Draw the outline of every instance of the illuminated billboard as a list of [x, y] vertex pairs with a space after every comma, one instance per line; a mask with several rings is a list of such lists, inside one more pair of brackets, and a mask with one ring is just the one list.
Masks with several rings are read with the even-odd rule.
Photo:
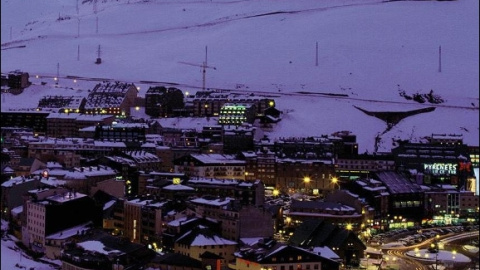
[[424, 172], [425, 174], [438, 175], [456, 175], [457, 173], [457, 166], [459, 165], [452, 163], [434, 163], [430, 164], [424, 164]]

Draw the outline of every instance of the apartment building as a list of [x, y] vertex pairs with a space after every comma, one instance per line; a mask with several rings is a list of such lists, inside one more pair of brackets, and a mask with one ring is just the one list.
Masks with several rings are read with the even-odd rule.
[[221, 179], [228, 179], [245, 180], [245, 161], [237, 159], [235, 155], [207, 154], [190, 154], [190, 155], [179, 158], [174, 161], [175, 172], [182, 173], [192, 177], [197, 177]]
[[[22, 242], [33, 251], [40, 254], [45, 254], [46, 236], [59, 232], [65, 229], [86, 223], [90, 221], [97, 225], [101, 224], [101, 210], [90, 197], [84, 194], [67, 190], [62, 188], [55, 189], [39, 189], [29, 191], [29, 196], [25, 197], [24, 208], [24, 215], [26, 221], [22, 230]], [[84, 209], [89, 209], [89, 211], [84, 211]]]
[[206, 217], [221, 222], [221, 236], [230, 240], [237, 241], [242, 237], [269, 237], [273, 235], [274, 227], [274, 219], [271, 213], [262, 207], [256, 207], [252, 205], [240, 205], [240, 203], [232, 198], [219, 198], [212, 196], [203, 196], [205, 197], [193, 199], [189, 201], [190, 208], [187, 208], [189, 214], [193, 214], [199, 217]]
[[313, 251], [290, 245], [273, 243], [271, 244], [268, 243], [255, 248], [245, 248], [236, 254], [235, 266], [237, 270], [259, 270], [266, 269], [289, 270], [299, 269], [316, 270], [324, 270], [322, 269], [336, 270], [340, 269], [340, 263], [333, 260]]
[[166, 206], [167, 201], [160, 201], [149, 198], [142, 198], [140, 197], [124, 201], [123, 215], [124, 235], [134, 243], [138, 243], [149, 244], [154, 247], [160, 248], [160, 244], [162, 233], [162, 208]]
[[85, 114], [108, 114], [123, 118], [130, 115], [130, 108], [135, 106], [135, 102], [137, 97], [138, 91], [137, 87], [133, 84], [125, 83], [116, 81], [118, 82], [105, 82], [97, 84], [90, 92], [87, 98], [85, 106]]

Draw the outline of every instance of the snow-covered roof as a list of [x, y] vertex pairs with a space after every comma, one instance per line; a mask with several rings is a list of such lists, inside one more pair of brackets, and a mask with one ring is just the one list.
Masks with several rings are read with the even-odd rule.
[[68, 238], [76, 235], [91, 228], [92, 222], [88, 222], [83, 224], [76, 226], [63, 230], [57, 232], [49, 235], [45, 237], [48, 240], [59, 240], [66, 239]]
[[236, 159], [235, 155], [221, 154], [191, 154], [192, 157], [207, 165], [212, 164], [223, 164], [228, 165], [226, 164], [244, 165], [246, 161], [242, 160]]
[[192, 202], [198, 204], [208, 205], [217, 206], [224, 206], [229, 204], [231, 200], [235, 200], [232, 198], [227, 197], [225, 198], [208, 199], [202, 198], [198, 198], [190, 200]]
[[91, 251], [92, 251], [107, 255], [114, 253], [118, 253], [119, 254], [124, 253], [120, 251], [119, 250], [107, 249], [103, 243], [99, 241], [93, 240], [88, 240], [90, 241], [81, 242], [77, 244], [86, 250]]
[[172, 184], [164, 187], [162, 188], [165, 190], [178, 191], [182, 190], [183, 191], [193, 191], [194, 189], [194, 188], [187, 186], [179, 184]]

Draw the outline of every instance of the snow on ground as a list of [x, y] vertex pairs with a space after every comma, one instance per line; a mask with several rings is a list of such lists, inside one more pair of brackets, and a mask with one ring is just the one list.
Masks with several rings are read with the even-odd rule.
[[[479, 128], [479, 34], [478, 0], [448, 1], [401, 1], [387, 2], [378, 0], [304, 1], [174, 1], [160, 0], [138, 1], [133, 0], [97, 1], [96, 10], [91, 2], [80, 3], [77, 13], [76, 1], [39, 0], [34, 3], [11, 0], [2, 0], [2, 56], [1, 61], [2, 73], [17, 69], [44, 76], [41, 80], [49, 83], [46, 87], [27, 89], [23, 95], [2, 94], [2, 109], [35, 106], [41, 96], [51, 94], [86, 95], [93, 86], [78, 82], [72, 87], [66, 75], [110, 79], [136, 83], [142, 96], [150, 85], [144, 81], [179, 83], [177, 87], [186, 92], [198, 91], [202, 85], [202, 62], [206, 61], [211, 68], [206, 69], [206, 87], [210, 89], [228, 89], [244, 93], [264, 91], [276, 99], [277, 108], [283, 111], [283, 120], [265, 133], [272, 138], [317, 136], [348, 129], [358, 136], [359, 152], [374, 152], [375, 136], [382, 135], [378, 151], [388, 151], [395, 146], [392, 140], [403, 139], [418, 140], [433, 133], [446, 134], [463, 134], [465, 143], [478, 146]], [[389, 131], [383, 121], [360, 112], [354, 105], [371, 111], [402, 111], [435, 106], [435, 111], [406, 118]], [[400, 90], [409, 95], [417, 93], [425, 94], [432, 90], [446, 101], [441, 105], [421, 104], [399, 97]], [[99, 45], [103, 64], [94, 65]], [[303, 94], [297, 92], [333, 93], [338, 96]], [[57, 71], [60, 76], [59, 88], [52, 87]]]
[[[37, 270], [49, 270], [60, 269], [48, 264], [44, 263], [35, 261], [16, 246], [15, 242], [19, 240], [9, 235], [7, 236], [2, 236], [1, 243], [1, 269], [5, 269], [12, 270], [16, 269]], [[51, 262], [57, 265], [61, 265], [61, 261], [53, 261]], [[2, 223], [4, 222], [2, 219]]]

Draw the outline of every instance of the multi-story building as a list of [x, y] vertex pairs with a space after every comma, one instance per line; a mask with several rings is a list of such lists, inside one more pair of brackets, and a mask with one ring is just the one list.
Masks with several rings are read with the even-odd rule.
[[56, 111], [60, 113], [84, 113], [84, 108], [86, 101], [85, 97], [81, 96], [60, 96], [45, 96], [39, 100], [37, 108], [40, 110], [47, 110]]
[[345, 266], [358, 266], [361, 258], [363, 258], [366, 247], [364, 243], [360, 240], [355, 232], [334, 225], [324, 220], [314, 219], [308, 219], [301, 223], [297, 228], [287, 243], [304, 248], [327, 247], [337, 254]]
[[477, 196], [480, 195], [480, 189], [479, 191], [480, 183], [480, 176], [478, 172], [479, 172], [480, 168], [480, 150], [479, 146], [468, 146], [471, 164], [472, 164], [471, 167], [474, 172], [474, 175], [468, 178], [467, 188], [466, 189], [474, 192]]
[[255, 142], [255, 149], [253, 154], [249, 152], [246, 155], [242, 153], [247, 163], [246, 171], [248, 172], [248, 177], [250, 177], [261, 180], [266, 186], [271, 187], [276, 187], [276, 154], [274, 150], [274, 144], [267, 136]]
[[468, 175], [460, 175], [461, 162], [471, 162], [469, 152], [468, 146], [462, 143], [462, 136], [444, 135], [440, 136], [433, 134], [429, 142], [421, 143], [414, 143], [406, 142], [395, 148], [392, 151], [397, 171], [410, 175], [415, 176], [418, 183], [422, 183], [427, 185], [434, 184], [451, 184], [463, 189], [465, 189], [466, 181], [465, 177], [474, 177], [473, 170], [469, 170]]
[[91, 194], [91, 189], [98, 183], [107, 180], [113, 179], [117, 179], [118, 173], [117, 171], [110, 167], [105, 166], [101, 165], [91, 166], [74, 167], [67, 169], [48, 169], [37, 173], [46, 173], [50, 177], [54, 178], [60, 181], [64, 186], [76, 191], [87, 194]]
[[124, 201], [124, 217], [123, 221], [124, 227], [124, 235], [133, 242], [137, 243], [150, 244], [154, 249], [159, 249], [161, 244], [162, 230], [162, 209], [167, 206], [167, 201], [160, 201], [149, 198], [140, 198], [142, 197]]
[[146, 194], [144, 193], [154, 194], [153, 190], [160, 190], [160, 188], [173, 183], [178, 184], [184, 182], [187, 178], [185, 174], [179, 173], [174, 173], [159, 171], [154, 171], [147, 173], [140, 173], [138, 179], [138, 194], [141, 195]]
[[222, 142], [223, 126], [221, 125], [206, 125], [208, 126], [203, 126], [202, 131], [200, 137], [203, 139], [207, 140], [212, 143], [217, 143]]
[[324, 256], [311, 250], [301, 248], [290, 245], [280, 244], [268, 244], [268, 243], [257, 248], [246, 248], [237, 253], [235, 264], [237, 270], [251, 270], [274, 269], [303, 269], [316, 270], [327, 269], [336, 270], [340, 269], [340, 263]]
[[94, 140], [109, 141], [134, 142], [146, 142], [146, 134], [148, 129], [148, 125], [144, 123], [118, 123], [110, 125], [96, 125], [95, 131]]
[[249, 95], [243, 95], [223, 93], [219, 92], [208, 91], [198, 91], [195, 95], [192, 106], [193, 112], [193, 117], [219, 116], [221, 108], [227, 103], [250, 104], [255, 105], [255, 109], [257, 117], [263, 117], [265, 110], [271, 107], [275, 107], [275, 100], [259, 96]]
[[242, 205], [237, 201], [232, 198], [226, 197], [219, 198], [212, 196], [204, 196], [206, 197], [190, 200], [190, 208], [186, 208], [198, 217], [204, 217], [219, 221], [221, 225], [221, 234], [224, 238], [237, 241], [241, 238], [248, 237], [273, 237], [274, 221], [271, 213], [267, 211], [262, 207], [258, 207], [251, 205]]
[[[388, 218], [390, 208], [389, 207], [389, 200], [390, 194], [387, 188], [381, 181], [371, 178], [362, 178], [350, 182], [343, 186], [353, 194], [357, 194], [361, 198], [373, 208], [373, 217], [367, 219], [365, 226], [371, 230], [386, 230], [389, 226], [387, 218]], [[392, 224], [392, 226], [397, 227], [404, 227], [402, 223], [396, 219], [394, 220], [398, 223]]]
[[185, 255], [200, 261], [205, 253], [212, 253], [222, 258], [221, 262], [221, 269], [225, 269], [227, 267], [228, 263], [234, 261], [234, 253], [236, 250], [237, 242], [226, 239], [216, 234], [207, 228], [203, 227], [196, 227], [179, 237], [175, 242], [174, 248], [175, 252]]
[[45, 111], [29, 110], [5, 111], [1, 110], [0, 117], [2, 124], [2, 126], [6, 127], [29, 128], [33, 130], [35, 135], [45, 135], [47, 131], [47, 117], [49, 116], [50, 112]]
[[276, 167], [275, 188], [287, 192], [301, 191], [322, 197], [338, 188], [338, 184], [335, 180], [335, 169], [333, 160], [309, 159], [276, 158]]
[[220, 223], [217, 221], [212, 219], [195, 217], [195, 215], [186, 215], [185, 211], [180, 212], [174, 211], [164, 217], [164, 223], [162, 235], [162, 245], [164, 250], [170, 252], [174, 251], [175, 241], [186, 233], [199, 226], [209, 228], [212, 232], [221, 235], [221, 230]]
[[16, 71], [10, 72], [8, 73], [8, 77], [7, 82], [9, 88], [14, 89], [22, 89], [27, 87], [31, 84], [29, 80], [29, 73], [20, 71], [18, 70], [14, 70]]
[[395, 171], [395, 163], [392, 156], [383, 154], [375, 155], [363, 154], [349, 157], [340, 157], [336, 159], [335, 165], [335, 169], [337, 177], [342, 181], [355, 180], [361, 178], [367, 178], [374, 173], [378, 171]]
[[237, 159], [234, 155], [206, 154], [191, 154], [174, 160], [175, 172], [184, 173], [188, 176], [195, 177], [223, 179], [230, 179], [245, 180], [245, 161]]
[[244, 104], [230, 103], [226, 103], [221, 107], [218, 120], [218, 125], [224, 125], [239, 126], [243, 124], [248, 123], [252, 124], [256, 118], [256, 108], [254, 104]]
[[[156, 253], [145, 245], [131, 242], [128, 239], [110, 235], [110, 234], [100, 231], [92, 231], [86, 238], [81, 241], [69, 243], [64, 248], [60, 259], [62, 263], [62, 269], [74, 270], [97, 269], [110, 269], [114, 270], [129, 269], [145, 269], [146, 265], [156, 256]], [[98, 246], [104, 247], [104, 252], [99, 252]]]
[[361, 220], [355, 219], [351, 219], [358, 222], [353, 222], [341, 224], [337, 223], [335, 224], [343, 225], [350, 228], [352, 230], [358, 232], [362, 230], [366, 227], [370, 220], [373, 220], [375, 212], [372, 206], [363, 198], [359, 197], [359, 195], [348, 191], [349, 190], [338, 190], [326, 196], [325, 202], [334, 202], [343, 204], [354, 209], [356, 213], [360, 213], [362, 217]]
[[161, 134], [163, 137], [163, 145], [172, 147], [177, 146], [175, 147], [195, 148], [199, 148], [198, 135], [195, 129], [168, 128], [162, 128]]
[[405, 228], [420, 225], [424, 215], [424, 191], [422, 187], [406, 178], [402, 175], [395, 172], [387, 171], [377, 172], [375, 176], [386, 187], [389, 194], [389, 210], [387, 216], [387, 220], [390, 227], [401, 227]]
[[137, 97], [138, 91], [137, 87], [133, 84], [118, 82], [104, 82], [96, 85], [91, 91], [87, 97], [85, 108], [85, 114], [107, 114], [114, 115], [118, 117], [125, 117], [130, 115], [130, 108], [135, 106], [135, 102]]
[[[46, 236], [66, 229], [92, 221], [97, 226], [101, 224], [101, 208], [97, 206], [93, 200], [84, 194], [64, 189], [39, 189], [29, 191], [29, 196], [25, 197], [24, 208], [24, 215], [26, 221], [22, 230], [22, 240], [25, 245], [36, 253], [45, 253]], [[89, 212], [84, 210], [89, 208]]]
[[362, 223], [364, 219], [362, 212], [357, 211], [355, 208], [339, 202], [323, 201], [306, 201], [292, 200], [290, 207], [290, 211], [286, 215], [289, 221], [286, 225], [291, 228], [295, 228], [304, 221], [310, 219], [315, 219], [324, 220], [330, 223], [356, 231], [360, 231]]
[[92, 229], [93, 225], [92, 221], [87, 223], [76, 226], [62, 230], [46, 236], [45, 239], [45, 256], [49, 259], [55, 260], [60, 258], [63, 248], [70, 243], [75, 242], [80, 242], [83, 238], [84, 240]]
[[479, 199], [477, 195], [470, 191], [459, 191], [450, 185], [443, 185], [439, 186], [430, 186], [425, 191], [425, 216], [421, 223], [425, 223], [439, 225], [446, 225], [468, 223], [478, 222], [478, 215]]
[[222, 197], [230, 197], [236, 199], [241, 205], [248, 205], [263, 206], [264, 204], [265, 187], [262, 182], [258, 180], [252, 181], [244, 181], [225, 179], [199, 178], [190, 178], [185, 184], [195, 189], [198, 194]]
[[223, 129], [222, 139], [223, 143], [223, 154], [237, 154], [243, 151], [254, 151], [254, 140], [255, 136], [256, 128], [249, 125], [244, 124], [240, 126], [224, 126]]
[[182, 91], [174, 87], [166, 88], [162, 86], [157, 87], [150, 87], [147, 91], [145, 95], [145, 113], [150, 116], [155, 117], [169, 117], [173, 116], [178, 115], [178, 110], [184, 109], [184, 95]]
[[124, 142], [106, 142], [90, 140], [84, 140], [77, 138], [58, 139], [54, 138], [44, 138], [28, 143], [28, 157], [32, 158], [36, 158], [42, 161], [56, 161], [68, 167], [81, 166], [80, 162], [82, 158], [94, 159], [109, 155], [115, 151], [122, 151], [126, 150], [126, 146]]
[[16, 207], [23, 205], [23, 200], [22, 196], [29, 191], [41, 187], [41, 176], [18, 176], [17, 177], [10, 179], [6, 181], [1, 184], [1, 209], [1, 217], [6, 220], [11, 220], [11, 210]]
[[112, 115], [85, 115], [77, 113], [50, 113], [47, 119], [47, 136], [58, 138], [62, 137], [65, 138], [79, 137], [80, 133], [80, 129], [91, 126], [96, 126], [101, 125], [110, 124], [114, 121], [115, 117]]

